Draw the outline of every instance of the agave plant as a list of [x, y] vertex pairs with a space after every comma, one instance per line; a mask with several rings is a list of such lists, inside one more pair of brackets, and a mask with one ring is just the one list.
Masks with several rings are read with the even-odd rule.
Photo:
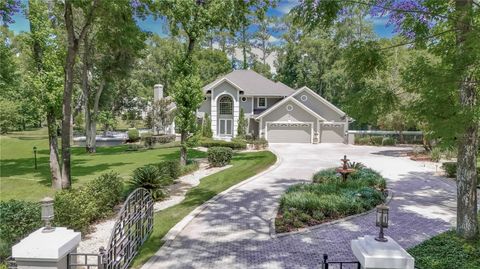
[[359, 162], [348, 162], [348, 165], [347, 163], [348, 168], [353, 169], [360, 170], [366, 167], [365, 166], [363, 163]]
[[131, 190], [141, 187], [147, 189], [151, 194], [153, 199], [157, 200], [165, 197], [167, 193], [165, 188], [169, 181], [170, 183], [170, 178], [165, 177], [158, 169], [158, 168], [152, 165], [148, 165], [143, 167], [140, 167], [134, 170], [132, 177], [128, 183]]

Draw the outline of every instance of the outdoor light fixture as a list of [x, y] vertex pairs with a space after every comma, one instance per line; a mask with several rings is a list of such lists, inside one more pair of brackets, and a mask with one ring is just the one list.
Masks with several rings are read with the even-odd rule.
[[45, 222], [45, 228], [41, 231], [44, 232], [51, 232], [55, 230], [55, 228], [51, 226], [51, 221], [53, 220], [54, 216], [54, 209], [53, 204], [54, 200], [50, 197], [46, 197], [40, 201], [41, 205], [41, 217], [44, 222]]
[[37, 147], [35, 146], [33, 147], [34, 157], [34, 166], [36, 170], [37, 168]]
[[387, 238], [384, 237], [384, 233], [383, 230], [384, 228], [388, 228], [389, 212], [389, 207], [384, 204], [382, 204], [376, 207], [376, 226], [381, 228], [380, 229], [379, 236], [374, 239], [380, 242], [388, 242]]

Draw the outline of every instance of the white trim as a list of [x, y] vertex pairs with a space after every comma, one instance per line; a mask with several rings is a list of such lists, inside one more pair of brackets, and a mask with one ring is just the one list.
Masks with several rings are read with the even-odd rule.
[[314, 126], [313, 122], [308, 122], [290, 121], [266, 121], [265, 130], [265, 138], [268, 142], [268, 125], [271, 124], [310, 124], [310, 143], [313, 144], [313, 126]]
[[331, 103], [319, 95], [309, 88], [305, 86], [304, 86], [299, 89], [293, 94], [290, 96], [295, 96], [297, 95], [301, 92], [306, 90], [308, 92], [312, 95], [317, 99], [339, 114], [342, 116], [346, 116], [347, 114]]
[[289, 96], [291, 95], [286, 95], [270, 94], [245, 94], [242, 96], [253, 97], [275, 97], [284, 98]]
[[211, 85], [207, 88], [202, 89], [206, 92], [209, 90], [211, 90], [220, 84], [224, 82], [227, 82], [233, 86], [238, 90], [240, 91], [244, 91], [244, 89], [243, 89], [234, 83], [230, 80], [228, 78], [224, 77], [215, 83]]
[[316, 118], [322, 120], [322, 121], [326, 121], [326, 119], [322, 117], [307, 107], [299, 101], [294, 98], [291, 96], [288, 97], [278, 102], [267, 110], [263, 112], [256, 117], [256, 119], [262, 118], [270, 113], [283, 104], [289, 101], [291, 101], [293, 102], [302, 108], [307, 112], [312, 115]]
[[[267, 108], [267, 97], [261, 97], [257, 97], [257, 107], [260, 108]], [[260, 106], [260, 103], [259, 105], [260, 98], [266, 99], [265, 100], [265, 104], [264, 106]]]

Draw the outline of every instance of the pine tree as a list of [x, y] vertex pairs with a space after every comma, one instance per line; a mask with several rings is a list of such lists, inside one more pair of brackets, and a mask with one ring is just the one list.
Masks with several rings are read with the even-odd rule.
[[208, 113], [206, 113], [203, 121], [202, 130], [202, 136], [207, 138], [211, 138], [213, 135], [211, 127], [211, 120]]
[[247, 120], [246, 120], [243, 108], [241, 108], [240, 111], [240, 115], [239, 115], [237, 131], [237, 136], [241, 138], [244, 138], [246, 134], [247, 124]]

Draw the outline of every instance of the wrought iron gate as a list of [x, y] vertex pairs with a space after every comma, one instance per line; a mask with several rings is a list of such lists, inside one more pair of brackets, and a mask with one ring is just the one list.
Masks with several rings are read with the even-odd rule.
[[68, 265], [68, 269], [85, 268], [114, 269], [127, 269], [138, 252], [141, 246], [147, 239], [151, 233], [153, 228], [153, 206], [154, 202], [151, 196], [147, 190], [143, 188], [138, 188], [129, 195], [119, 213], [118, 218], [115, 224], [106, 249], [102, 247], [98, 254], [69, 254]]

